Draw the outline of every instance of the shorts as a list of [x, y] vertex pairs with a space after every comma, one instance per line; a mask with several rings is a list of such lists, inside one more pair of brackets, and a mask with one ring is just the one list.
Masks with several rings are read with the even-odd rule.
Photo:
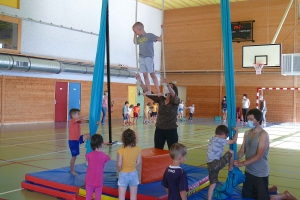
[[152, 116], [157, 116], [157, 112], [152, 112]]
[[134, 113], [133, 112], [134, 118], [138, 118], [139, 117], [138, 113]]
[[179, 108], [179, 112], [182, 112], [183, 110], [183, 108]]
[[80, 144], [84, 143], [83, 139], [83, 135], [81, 135], [79, 139], [80, 140], [70, 140], [68, 141], [70, 150], [73, 158], [74, 157], [75, 157], [79, 155], [80, 153], [80, 149], [79, 151]]
[[219, 159], [221, 160], [214, 160], [211, 162], [207, 163], [207, 167], [209, 174], [209, 176], [210, 184], [217, 183], [218, 181], [218, 175], [220, 170], [224, 168], [229, 161], [233, 155], [228, 151]]
[[128, 120], [127, 114], [122, 114], [123, 116], [123, 120]]
[[222, 112], [225, 113], [227, 113], [227, 108], [222, 108]]
[[140, 71], [142, 73], [153, 73], [154, 71], [154, 65], [153, 58], [151, 57], [144, 57], [146, 58], [139, 57], [139, 61]]
[[245, 198], [254, 198], [258, 200], [268, 200], [270, 199], [268, 191], [268, 176], [266, 177], [257, 177], [249, 173], [245, 172], [245, 174], [246, 178], [242, 188], [242, 196]]
[[127, 188], [127, 186], [137, 186], [139, 183], [138, 173], [136, 170], [132, 172], [119, 172], [119, 175], [118, 186]]

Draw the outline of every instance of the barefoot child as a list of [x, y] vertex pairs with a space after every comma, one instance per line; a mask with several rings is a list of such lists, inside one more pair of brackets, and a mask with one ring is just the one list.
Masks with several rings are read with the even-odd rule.
[[101, 149], [103, 141], [103, 137], [102, 136], [98, 134], [94, 134], [91, 138], [91, 142], [90, 144], [93, 151], [87, 154], [86, 153], [86, 158], [88, 167], [87, 169], [85, 181], [86, 183], [86, 200], [92, 200], [93, 193], [95, 192], [95, 200], [100, 200], [101, 198], [103, 183], [103, 174], [105, 163], [109, 161], [110, 160], [109, 156], [102, 152]]
[[162, 41], [161, 36], [159, 37], [151, 33], [146, 33], [144, 29], [144, 25], [140, 22], [136, 22], [133, 26], [132, 28], [134, 32], [134, 38], [133, 40], [134, 44], [138, 44], [139, 46], [139, 58], [140, 72], [142, 72], [144, 77], [145, 82], [147, 89], [144, 94], [146, 95], [151, 93], [150, 83], [148, 75], [148, 72], [152, 78], [157, 91], [157, 95], [160, 96], [162, 95], [159, 88], [158, 80], [154, 71], [154, 63], [153, 59], [154, 55], [154, 47], [153, 43], [157, 41]]
[[137, 124], [138, 123], [138, 119], [140, 110], [140, 103], [137, 103], [136, 107], [135, 105], [133, 109], [134, 114], [133, 112], [134, 116], [133, 124]]
[[144, 124], [148, 124], [149, 120], [149, 112], [151, 103], [149, 102], [148, 102], [144, 109]]
[[75, 166], [76, 157], [80, 154], [79, 148], [80, 146], [80, 144], [84, 143], [85, 140], [89, 139], [89, 134], [81, 135], [80, 132], [80, 125], [82, 122], [82, 120], [85, 120], [89, 118], [87, 117], [80, 117], [80, 110], [78, 109], [72, 108], [69, 113], [71, 119], [69, 123], [69, 142], [68, 140], [70, 150], [72, 155], [72, 158], [70, 162], [70, 166], [71, 174], [76, 175], [77, 175], [74, 168]]
[[141, 162], [141, 151], [140, 147], [136, 145], [137, 141], [136, 135], [134, 131], [130, 129], [126, 129], [122, 134], [122, 138], [123, 146], [117, 151], [118, 155], [117, 163], [117, 167], [119, 171], [118, 189], [119, 195], [119, 200], [125, 200], [125, 196], [127, 187], [129, 186], [130, 188], [130, 199], [132, 200], [136, 200], [137, 198], [137, 187], [139, 183], [138, 172], [137, 173], [136, 168]]
[[238, 134], [238, 130], [237, 128], [233, 128], [236, 132], [232, 140], [227, 140], [228, 135], [229, 133], [229, 129], [224, 125], [220, 125], [216, 128], [215, 132], [215, 136], [210, 139], [209, 142], [207, 152], [207, 168], [209, 173], [210, 187], [209, 185], [208, 196], [208, 200], [212, 200], [213, 192], [218, 181], [218, 175], [220, 170], [225, 167], [226, 164], [229, 163], [229, 167], [228, 170], [230, 171], [233, 169], [234, 153], [232, 150], [227, 151], [222, 157], [223, 150], [225, 145], [232, 144], [236, 143]]

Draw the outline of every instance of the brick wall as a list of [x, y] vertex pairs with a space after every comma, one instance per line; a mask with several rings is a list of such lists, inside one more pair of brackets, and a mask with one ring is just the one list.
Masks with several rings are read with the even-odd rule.
[[[8, 123], [40, 122], [54, 121], [54, 115], [55, 109], [54, 105], [55, 89], [55, 82], [71, 82], [68, 80], [61, 80], [38, 78], [19, 77], [9, 76], [0, 76], [0, 100], [1, 104], [0, 109], [1, 112], [0, 119], [3, 124]], [[112, 100], [115, 101], [114, 111], [111, 118], [121, 118], [121, 109], [124, 103], [127, 99], [128, 92], [127, 88], [128, 84], [115, 83], [111, 83], [111, 92]], [[83, 117], [89, 114], [90, 104], [90, 94], [92, 82], [88, 81], [70, 81], [73, 82], [81, 82], [81, 113]], [[4, 88], [2, 90], [2, 83]]]

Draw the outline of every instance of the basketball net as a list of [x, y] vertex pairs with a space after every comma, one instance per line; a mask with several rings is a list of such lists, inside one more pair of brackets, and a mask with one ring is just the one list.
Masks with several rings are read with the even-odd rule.
[[260, 75], [263, 67], [265, 65], [261, 63], [254, 63], [253, 65], [256, 71], [256, 75]]

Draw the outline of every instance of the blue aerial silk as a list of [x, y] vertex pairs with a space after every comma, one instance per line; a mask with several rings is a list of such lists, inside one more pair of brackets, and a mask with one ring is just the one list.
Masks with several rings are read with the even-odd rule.
[[[232, 36], [231, 28], [230, 9], [230, 0], [220, 0], [221, 8], [222, 33], [224, 53], [224, 67], [225, 77], [226, 97], [227, 101], [228, 121], [228, 127], [230, 132], [229, 136], [232, 140], [233, 136], [232, 126], [236, 127], [236, 111], [235, 88], [234, 65], [233, 59]], [[240, 183], [244, 182], [245, 179], [243, 174], [238, 168], [234, 168], [228, 175], [227, 179], [223, 187], [215, 190], [213, 195], [215, 199], [224, 199], [228, 197], [232, 194], [234, 187], [238, 186], [234, 180], [238, 180], [238, 184]], [[234, 152], [234, 159], [237, 159], [237, 144], [233, 144], [229, 146]]]
[[[106, 32], [106, 21], [107, 15], [106, 15], [108, 7], [108, 0], [102, 0], [102, 6], [100, 23], [100, 27], [98, 41], [97, 49], [94, 68], [93, 78], [91, 92], [90, 105], [89, 128], [90, 132], [90, 136], [95, 135], [98, 129], [97, 121], [98, 122], [100, 123], [100, 117], [102, 106], [103, 87], [104, 83], [104, 76], [105, 58], [105, 54]], [[86, 143], [86, 153], [88, 153], [92, 151], [90, 144], [90, 140], [89, 139]]]

